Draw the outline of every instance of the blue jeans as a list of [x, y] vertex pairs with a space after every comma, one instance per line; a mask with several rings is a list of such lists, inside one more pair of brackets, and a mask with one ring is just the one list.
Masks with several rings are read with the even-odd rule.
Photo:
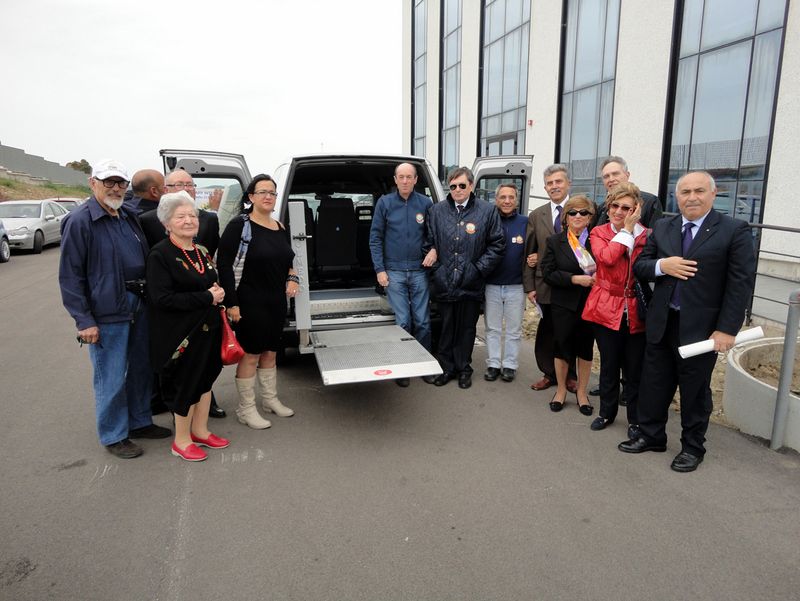
[[[526, 298], [522, 284], [512, 285], [491, 285], [487, 284], [485, 288], [485, 305], [484, 316], [486, 333], [487, 353], [487, 367], [500, 368], [518, 369], [518, 361], [523, 318]], [[502, 336], [505, 323], [505, 341]]]
[[388, 301], [395, 314], [396, 324], [414, 336], [426, 350], [431, 351], [431, 334], [429, 304], [429, 291], [427, 273], [422, 270], [386, 270], [389, 281], [387, 292]]
[[94, 373], [93, 382], [98, 436], [102, 445], [107, 446], [127, 438], [130, 430], [153, 424], [150, 404], [153, 376], [149, 361], [148, 336], [148, 326], [144, 304], [135, 294], [128, 292], [127, 299], [130, 307], [134, 308], [134, 320], [115, 323], [97, 324], [100, 331], [99, 344], [89, 345], [89, 354]]

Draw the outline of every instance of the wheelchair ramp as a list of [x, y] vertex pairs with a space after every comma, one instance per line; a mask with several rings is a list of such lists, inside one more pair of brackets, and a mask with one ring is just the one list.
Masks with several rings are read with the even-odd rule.
[[435, 358], [422, 347], [420, 343], [398, 325], [391, 325], [316, 332], [311, 333], [311, 340], [324, 385], [386, 380], [427, 375], [437, 375], [441, 373], [441, 368]]

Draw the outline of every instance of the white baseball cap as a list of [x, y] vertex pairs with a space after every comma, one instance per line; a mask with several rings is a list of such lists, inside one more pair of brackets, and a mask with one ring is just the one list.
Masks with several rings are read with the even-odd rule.
[[112, 159], [103, 159], [96, 162], [92, 170], [92, 177], [96, 179], [103, 180], [112, 177], [119, 177], [127, 181], [131, 181], [126, 168], [120, 163]]

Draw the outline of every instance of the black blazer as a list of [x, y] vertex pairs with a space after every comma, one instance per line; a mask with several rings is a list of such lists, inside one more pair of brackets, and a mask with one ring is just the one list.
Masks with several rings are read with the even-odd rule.
[[[706, 217], [685, 258], [698, 261], [696, 275], [681, 284], [680, 345], [706, 340], [716, 330], [735, 336], [741, 327], [749, 301], [753, 293], [756, 263], [752, 236], [747, 223], [722, 214], [712, 209]], [[644, 249], [634, 264], [634, 273], [642, 280], [656, 281], [653, 297], [648, 307], [646, 329], [648, 343], [657, 343], [663, 338], [669, 312], [669, 304], [675, 285], [679, 280], [670, 276], [655, 277], [655, 264], [658, 259], [682, 255], [682, 217], [678, 215], [657, 221]]]
[[[541, 267], [544, 279], [551, 287], [551, 304], [558, 305], [576, 312], [582, 311], [584, 305], [591, 288], [573, 284], [570, 279], [574, 275], [586, 275], [580, 267], [567, 238], [567, 229], [547, 238], [547, 251], [541, 261]], [[585, 248], [591, 253], [591, 248], [587, 237]]]
[[[662, 218], [663, 212], [659, 199], [655, 195], [642, 191], [640, 192], [643, 202], [640, 223], [646, 227], [651, 228], [654, 226], [655, 222]], [[603, 225], [609, 221], [608, 215], [604, 202], [599, 204], [599, 216], [596, 225]]]
[[[199, 210], [199, 227], [198, 234], [195, 239], [197, 243], [203, 246], [207, 249], [209, 256], [214, 257], [219, 244], [219, 224], [217, 214], [209, 211]], [[151, 248], [160, 241], [167, 238], [167, 234], [163, 225], [158, 219], [156, 210], [143, 212], [139, 217], [140, 222], [146, 238]]]

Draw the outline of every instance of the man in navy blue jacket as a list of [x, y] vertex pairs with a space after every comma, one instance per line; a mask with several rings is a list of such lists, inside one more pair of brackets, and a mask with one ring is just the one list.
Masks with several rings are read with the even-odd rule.
[[525, 261], [525, 238], [528, 218], [518, 213], [518, 193], [516, 185], [508, 183], [498, 185], [495, 194], [495, 204], [498, 210], [506, 244], [506, 250], [502, 260], [486, 280], [484, 320], [486, 328], [487, 358], [487, 370], [483, 378], [488, 381], [494, 381], [500, 376], [504, 382], [512, 382], [516, 375], [526, 298], [522, 282], [522, 272]]
[[473, 370], [471, 364], [477, 322], [484, 294], [486, 279], [500, 262], [505, 251], [505, 242], [499, 216], [494, 206], [476, 197], [473, 192], [475, 175], [467, 167], [458, 167], [450, 172], [448, 179], [450, 191], [445, 201], [433, 204], [427, 216], [424, 266], [432, 268], [432, 292], [442, 318], [442, 327], [437, 350], [437, 358], [443, 371], [433, 382], [441, 387], [457, 376], [460, 389], [470, 388]]
[[[396, 323], [416, 338], [427, 350], [431, 351], [431, 331], [429, 309], [429, 294], [427, 274], [422, 265], [425, 224], [425, 217], [432, 202], [430, 198], [413, 190], [418, 180], [415, 165], [403, 163], [396, 167], [394, 178], [398, 191], [382, 196], [377, 202], [370, 232], [370, 250], [378, 283], [386, 289], [388, 301], [395, 314]], [[404, 387], [409, 385], [409, 378], [400, 378], [395, 380], [398, 385]], [[434, 378], [426, 376], [426, 381]]]
[[59, 280], [63, 304], [75, 321], [79, 341], [90, 345], [89, 354], [92, 363], [97, 429], [100, 441], [110, 453], [121, 458], [136, 458], [144, 451], [129, 438], [167, 438], [172, 432], [153, 424], [150, 406], [152, 375], [149, 359], [147, 324], [144, 296], [145, 259], [149, 250], [144, 234], [134, 216], [123, 207], [123, 196], [130, 180], [124, 167], [114, 160], [103, 160], [95, 165], [89, 181], [93, 196], [63, 220]]

